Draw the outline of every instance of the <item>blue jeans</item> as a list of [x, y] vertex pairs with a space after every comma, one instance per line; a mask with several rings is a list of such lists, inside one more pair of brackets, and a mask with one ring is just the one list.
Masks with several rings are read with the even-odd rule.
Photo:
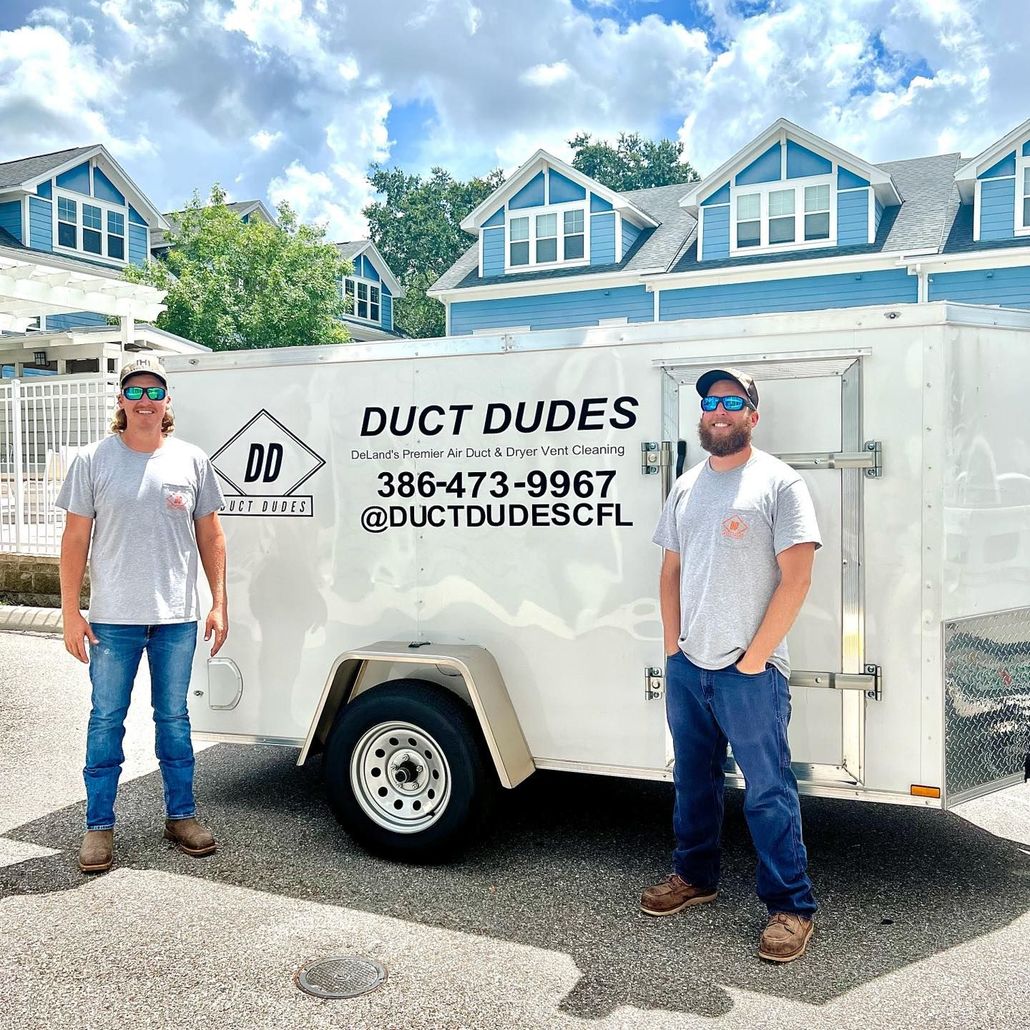
[[194, 762], [186, 700], [197, 636], [197, 622], [160, 625], [91, 624], [99, 643], [90, 645], [90, 677], [92, 685], [92, 708], [88, 725], [84, 775], [87, 797], [86, 824], [89, 830], [112, 829], [115, 823], [114, 802], [124, 757], [122, 745], [131, 692], [142, 654], [146, 650], [150, 669], [157, 755], [163, 780], [166, 817], [173, 820], [195, 816], [193, 789]]
[[807, 853], [803, 842], [797, 783], [791, 770], [787, 731], [790, 714], [789, 686], [784, 676], [770, 664], [763, 673], [748, 676], [732, 667], [714, 671], [701, 669], [678, 651], [667, 664], [667, 713], [675, 755], [674, 869], [684, 880], [703, 888], [716, 888], [720, 873], [720, 838], [723, 813], [724, 777], [723, 768], [728, 740], [745, 780], [744, 812], [758, 857], [757, 894], [770, 911], [811, 915], [817, 908], [807, 871]]

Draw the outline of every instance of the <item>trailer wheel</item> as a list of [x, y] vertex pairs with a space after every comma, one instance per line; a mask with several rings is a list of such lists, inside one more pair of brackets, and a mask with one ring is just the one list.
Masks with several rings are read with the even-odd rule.
[[335, 814], [348, 833], [371, 852], [411, 862], [434, 862], [456, 857], [481, 831], [497, 782], [476, 721], [469, 707], [450, 692], [424, 681], [408, 679], [382, 684], [360, 695], [340, 711], [327, 742], [324, 764], [328, 799]]

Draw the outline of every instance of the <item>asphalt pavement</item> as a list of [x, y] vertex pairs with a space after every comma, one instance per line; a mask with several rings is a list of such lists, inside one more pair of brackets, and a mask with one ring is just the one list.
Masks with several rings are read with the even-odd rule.
[[[765, 915], [753, 892], [753, 857], [737, 791], [728, 794], [722, 891], [717, 903], [659, 920], [637, 912], [639, 890], [667, 873], [671, 795], [669, 785], [542, 773], [500, 799], [491, 834], [461, 863], [433, 868], [400, 865], [365, 855], [338, 827], [325, 804], [319, 762], [297, 770], [293, 750], [220, 744], [198, 751], [197, 786], [202, 816], [218, 833], [221, 850], [209, 859], [188, 859], [162, 840], [161, 799], [144, 675], [130, 712], [113, 871], [87, 878], [74, 863], [83, 821], [82, 748], [88, 711], [88, 679], [54, 637], [0, 632], [0, 1017], [5, 1028], [323, 1027], [642, 1028], [1006, 1028], [1025, 1024], [1030, 989], [1030, 788], [1023, 785], [965, 806], [963, 814], [805, 798], [803, 812], [811, 871], [822, 907], [806, 958], [783, 968], [758, 962], [754, 949]], [[302, 965], [324, 957], [354, 954], [378, 960], [390, 973], [383, 987], [358, 999], [325, 1002], [300, 993], [293, 979]]]

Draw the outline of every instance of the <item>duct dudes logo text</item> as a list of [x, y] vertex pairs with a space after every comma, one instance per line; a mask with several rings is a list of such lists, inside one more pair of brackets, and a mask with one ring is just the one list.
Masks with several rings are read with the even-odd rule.
[[313, 513], [313, 497], [297, 492], [326, 462], [266, 410], [262, 410], [212, 456], [212, 465], [230, 489], [226, 494], [222, 515], [297, 517], [311, 517]]

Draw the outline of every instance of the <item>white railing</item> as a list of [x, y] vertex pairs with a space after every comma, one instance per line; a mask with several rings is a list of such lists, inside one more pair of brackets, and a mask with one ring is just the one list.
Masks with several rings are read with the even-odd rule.
[[0, 381], [0, 551], [37, 555], [58, 555], [65, 513], [54, 504], [70, 465], [79, 450], [106, 437], [118, 390], [114, 378], [63, 377]]

